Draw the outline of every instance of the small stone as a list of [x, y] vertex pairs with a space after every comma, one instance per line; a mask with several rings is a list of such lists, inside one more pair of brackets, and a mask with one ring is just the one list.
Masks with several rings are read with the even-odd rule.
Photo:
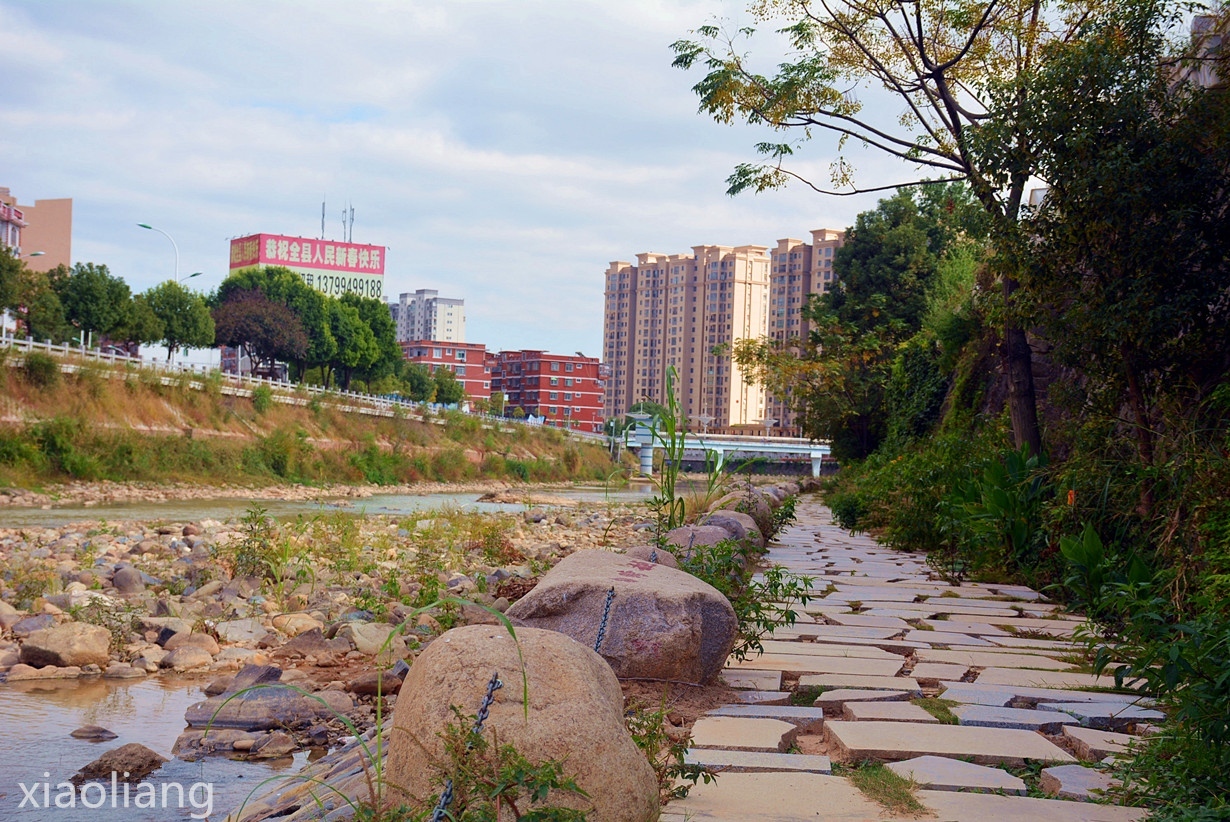
[[108, 729], [95, 725], [85, 725], [71, 732], [70, 736], [77, 739], [92, 741], [105, 741], [117, 738], [119, 736]]
[[145, 583], [139, 570], [126, 565], [115, 572], [112, 582], [116, 590], [123, 595], [134, 595], [142, 593], [145, 589]]
[[96, 780], [109, 781], [114, 778], [122, 782], [136, 783], [141, 781], [148, 775], [161, 767], [168, 760], [148, 748], [138, 743], [129, 743], [106, 753], [77, 772], [71, 779], [71, 783], [79, 787], [86, 781]]

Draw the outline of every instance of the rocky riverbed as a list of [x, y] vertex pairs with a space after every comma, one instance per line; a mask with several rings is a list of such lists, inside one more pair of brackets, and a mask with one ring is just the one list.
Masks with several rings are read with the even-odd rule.
[[0, 507], [50, 507], [73, 506], [90, 507], [113, 504], [154, 503], [173, 501], [231, 499], [337, 502], [341, 500], [365, 499], [375, 495], [417, 495], [472, 492], [498, 495], [499, 499], [520, 502], [525, 498], [540, 495], [536, 486], [516, 485], [494, 479], [467, 483], [441, 483], [427, 482], [401, 486], [340, 484], [320, 486], [290, 484], [254, 486], [240, 485], [203, 485], [185, 482], [176, 483], [90, 482], [74, 482], [52, 485], [40, 491], [17, 488], [0, 488]]
[[[397, 693], [404, 670], [378, 674], [376, 662], [411, 659], [443, 629], [458, 624], [487, 622], [531, 588], [539, 575], [575, 550], [639, 543], [648, 520], [643, 506], [575, 505], [531, 508], [520, 514], [475, 514], [445, 510], [404, 517], [356, 516], [341, 512], [281, 522], [250, 516], [244, 520], [152, 523], [102, 520], [50, 528], [0, 528], [0, 675], [9, 683], [90, 678], [133, 680], [166, 674], [201, 678], [208, 694], [234, 694], [241, 686], [273, 681], [292, 684], [315, 699], [284, 692], [257, 692], [217, 713], [221, 698], [188, 711], [188, 727], [174, 749], [183, 759], [214, 753], [269, 759], [309, 747], [326, 747], [348, 732], [343, 716], [365, 727], [375, 720], [379, 697]], [[422, 607], [442, 596], [469, 602], [423, 612]], [[504, 486], [485, 486], [490, 493], [517, 494]]]

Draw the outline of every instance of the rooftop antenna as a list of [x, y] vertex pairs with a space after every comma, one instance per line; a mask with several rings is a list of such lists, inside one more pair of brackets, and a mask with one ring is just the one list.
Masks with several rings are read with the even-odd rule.
[[325, 240], [325, 230], [326, 208], [326, 204], [325, 197], [322, 195], [321, 229], [321, 240]]
[[353, 206], [348, 204], [347, 208], [343, 208], [342, 215], [343, 242], [352, 242], [353, 233], [354, 213]]

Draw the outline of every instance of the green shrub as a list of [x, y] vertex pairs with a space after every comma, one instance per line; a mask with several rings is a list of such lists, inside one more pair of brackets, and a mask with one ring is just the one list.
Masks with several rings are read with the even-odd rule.
[[798, 616], [792, 607], [805, 605], [816, 596], [811, 593], [813, 583], [811, 578], [794, 574], [775, 564], [754, 574], [759, 551], [747, 543], [734, 540], [723, 540], [713, 545], [696, 546], [678, 554], [680, 568], [716, 588], [730, 601], [738, 621], [738, 640], [732, 654], [738, 661], [763, 652], [761, 640], [779, 626], [793, 626]]
[[26, 354], [22, 368], [23, 379], [29, 384], [41, 388], [51, 388], [60, 384], [61, 378], [60, 361], [48, 354], [32, 351]]
[[273, 400], [273, 393], [271, 387], [264, 385], [259, 385], [253, 390], [251, 399], [254, 411], [258, 414], [264, 414], [272, 406]]

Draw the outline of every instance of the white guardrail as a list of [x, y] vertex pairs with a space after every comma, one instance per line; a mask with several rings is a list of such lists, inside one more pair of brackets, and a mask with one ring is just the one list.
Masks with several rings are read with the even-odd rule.
[[[185, 374], [203, 382], [189, 383], [193, 388], [204, 389], [204, 380], [217, 373], [233, 389], [224, 393], [248, 397], [257, 386], [268, 386], [273, 392], [273, 401], [285, 404], [305, 405], [312, 399], [332, 400], [339, 410], [393, 417], [399, 408], [407, 417], [423, 420], [425, 411], [434, 414], [446, 410], [471, 416], [489, 423], [514, 424], [535, 427], [546, 427], [539, 418], [522, 419], [484, 414], [398, 398], [333, 389], [281, 380], [232, 374], [207, 365], [170, 363], [66, 344], [57, 345], [50, 342], [40, 342], [1, 335], [0, 346], [24, 353], [36, 351], [61, 358], [77, 357], [118, 366], [132, 366], [166, 373], [162, 380], [169, 385]], [[602, 434], [558, 427], [555, 429], [573, 436], [605, 442], [607, 438]], [[63, 372], [74, 373], [78, 366], [70, 361], [60, 364]], [[347, 400], [354, 404], [340, 404]]]

